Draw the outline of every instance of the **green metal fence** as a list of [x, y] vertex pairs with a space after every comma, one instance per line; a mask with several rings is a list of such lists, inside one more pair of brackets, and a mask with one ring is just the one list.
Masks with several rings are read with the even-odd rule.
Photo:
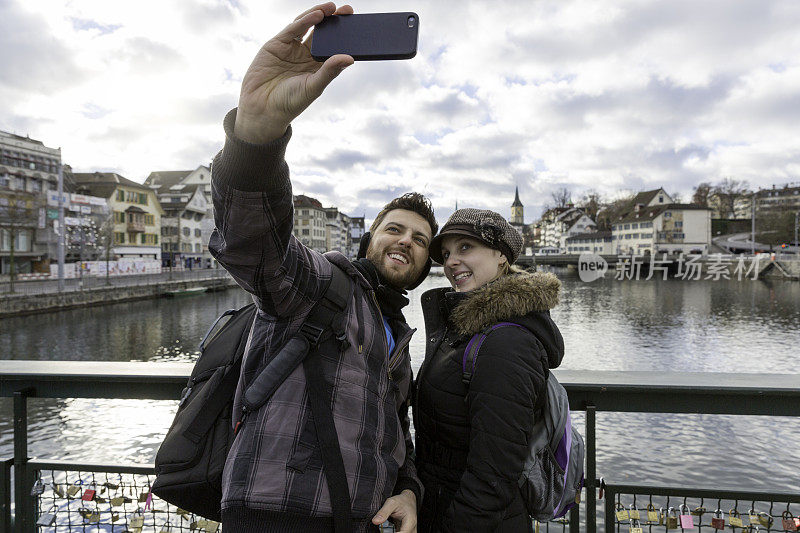
[[[800, 417], [800, 375], [697, 373], [568, 371], [558, 370], [553, 372], [568, 391], [572, 410], [585, 411], [586, 467], [586, 489], [581, 507], [573, 509], [568, 522], [548, 523], [546, 529], [596, 532], [598, 516], [597, 504], [596, 417], [599, 412], [679, 413], [786, 416]], [[42, 496], [31, 493], [41, 475], [49, 470], [51, 476], [66, 472], [121, 473], [119, 466], [33, 461], [28, 458], [27, 403], [30, 398], [89, 398], [169, 400], [178, 398], [192, 368], [192, 364], [151, 363], [0, 361], [0, 397], [14, 397], [14, 531], [21, 533], [35, 530], [37, 521], [49, 510], [42, 508]], [[739, 498], [734, 492], [710, 491], [677, 487], [653, 487], [609, 485], [604, 488], [607, 492], [606, 509], [612, 499], [618, 500], [623, 494], [657, 496], [749, 499], [761, 502], [797, 503], [798, 496], [763, 492], [748, 492], [746, 497]], [[0, 531], [9, 531], [11, 491], [9, 470], [12, 461], [0, 462]], [[608, 532], [621, 525], [636, 527], [605, 512], [605, 527]], [[128, 474], [152, 475], [152, 465], [132, 467]], [[166, 508], [163, 515], [182, 516], [179, 511]], [[606, 472], [605, 478], [613, 480], [614, 472]], [[71, 484], [66, 481], [50, 481], [51, 484]], [[195, 519], [195, 529], [202, 530]], [[190, 517], [185, 520], [191, 529]]]

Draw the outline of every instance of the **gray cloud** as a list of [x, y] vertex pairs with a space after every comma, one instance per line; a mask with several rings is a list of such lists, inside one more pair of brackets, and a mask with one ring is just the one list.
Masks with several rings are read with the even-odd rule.
[[181, 53], [167, 45], [144, 37], [135, 37], [126, 40], [124, 48], [118, 51], [119, 56], [128, 62], [132, 72], [138, 75], [145, 74], [155, 74], [176, 68], [185, 61]]
[[28, 13], [14, 2], [0, 2], [0, 70], [0, 87], [8, 87], [22, 92], [48, 95], [77, 83], [86, 75], [75, 63], [66, 44], [48, 33], [44, 17]]
[[350, 169], [356, 165], [363, 164], [375, 163], [379, 161], [377, 157], [355, 150], [344, 149], [334, 151], [326, 156], [317, 157], [313, 155], [310, 159], [311, 164], [319, 166], [330, 172], [334, 172], [338, 170], [346, 170]]
[[405, 157], [409, 149], [401, 144], [401, 136], [404, 132], [400, 123], [392, 117], [382, 114], [371, 118], [363, 129], [363, 132], [377, 150], [379, 159]]
[[221, 93], [188, 100], [182, 102], [176, 111], [182, 123], [201, 124], [205, 124], [212, 123], [221, 125], [224, 118], [228, 111], [236, 106], [237, 99], [236, 95], [225, 93]]
[[222, 3], [208, 4], [197, 2], [188, 2], [183, 5], [184, 12], [183, 16], [186, 26], [191, 30], [195, 32], [205, 33], [211, 31], [218, 31], [220, 27], [223, 27], [234, 22], [234, 15], [233, 10], [238, 9], [238, 5], [234, 3]]

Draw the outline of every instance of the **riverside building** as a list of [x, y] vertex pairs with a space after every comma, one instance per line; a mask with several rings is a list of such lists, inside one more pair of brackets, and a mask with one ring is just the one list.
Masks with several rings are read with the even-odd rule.
[[161, 246], [160, 242], [161, 222], [164, 212], [153, 190], [141, 184], [131, 181], [116, 173], [93, 172], [95, 173], [73, 173], [76, 192], [106, 199], [113, 218], [114, 236], [114, 255], [120, 259], [161, 260]]
[[14, 272], [19, 273], [49, 273], [49, 263], [57, 261], [57, 237], [52, 223], [47, 221], [45, 208], [47, 191], [57, 191], [58, 169], [61, 164], [61, 149], [44, 146], [44, 142], [0, 130], [0, 274], [10, 274], [12, 247], [14, 255]]

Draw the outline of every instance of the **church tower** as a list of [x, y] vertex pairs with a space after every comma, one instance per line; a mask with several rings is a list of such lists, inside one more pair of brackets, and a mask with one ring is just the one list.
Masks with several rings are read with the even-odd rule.
[[518, 187], [515, 187], [515, 198], [513, 203], [511, 206], [511, 217], [509, 221], [510, 224], [516, 226], [520, 226], [524, 225], [524, 220], [523, 211], [524, 207], [519, 198]]

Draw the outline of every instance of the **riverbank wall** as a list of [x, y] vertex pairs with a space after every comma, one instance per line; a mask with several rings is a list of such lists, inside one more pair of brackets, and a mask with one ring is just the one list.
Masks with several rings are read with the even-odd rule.
[[54, 292], [38, 294], [5, 294], [0, 296], [0, 318], [49, 312], [79, 307], [83, 307], [162, 297], [169, 291], [183, 290], [198, 287], [204, 287], [209, 290], [226, 290], [237, 286], [235, 282], [229, 278], [176, 281], [165, 281], [140, 285], [96, 287], [78, 291], [62, 292]]

